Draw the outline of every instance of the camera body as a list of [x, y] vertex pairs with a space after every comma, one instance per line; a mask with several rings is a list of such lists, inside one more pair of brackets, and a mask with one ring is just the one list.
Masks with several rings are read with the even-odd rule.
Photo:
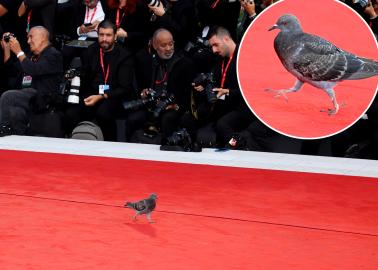
[[161, 95], [160, 95], [153, 113], [155, 118], [158, 118], [161, 112], [167, 108], [167, 106], [175, 103], [175, 99], [173, 94], [169, 94], [168, 92], [164, 91], [163, 91]]
[[163, 145], [178, 146], [186, 147], [192, 144], [192, 142], [191, 138], [189, 134], [185, 128], [184, 128], [175, 132], [170, 136], [163, 139]]
[[123, 102], [123, 105], [124, 109], [129, 110], [133, 110], [147, 106], [154, 103], [158, 97], [158, 95], [156, 91], [152, 89], [150, 89], [148, 90], [146, 98], [136, 100], [128, 101]]
[[210, 46], [208, 40], [204, 38], [200, 37], [198, 37], [193, 41], [194, 42], [190, 41], [185, 45], [184, 50], [186, 52], [190, 54], [198, 53], [202, 53], [205, 50], [210, 50]]
[[208, 102], [212, 104], [216, 102], [217, 100], [217, 94], [212, 90], [216, 87], [214, 87], [213, 73], [201, 73], [197, 75], [193, 81], [194, 86], [198, 86], [201, 85], [205, 88], [204, 92], [205, 90], [206, 97]]
[[173, 104], [175, 103], [175, 99], [173, 94], [169, 94], [167, 91], [163, 91], [160, 93], [152, 89], [150, 89], [147, 94], [147, 98], [129, 101], [127, 101], [123, 102], [123, 105], [124, 109], [129, 110], [133, 110], [144, 107], [149, 107], [153, 113], [153, 117], [157, 118], [159, 117], [161, 112], [166, 109], [168, 105]]
[[3, 39], [7, 44], [13, 36], [14, 37], [15, 37], [14, 34], [10, 33], [6, 33], [8, 34], [4, 34]]

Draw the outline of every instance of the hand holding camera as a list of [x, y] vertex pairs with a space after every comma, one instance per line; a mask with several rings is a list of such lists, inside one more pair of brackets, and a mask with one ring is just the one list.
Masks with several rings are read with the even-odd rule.
[[165, 14], [165, 10], [164, 6], [162, 2], [158, 0], [151, 0], [149, 4], [148, 5], [149, 8], [155, 15], [160, 17], [164, 15]]
[[2, 46], [5, 51], [8, 48], [16, 55], [22, 51], [21, 47], [18, 41], [14, 35], [14, 34], [7, 32], [8, 33], [4, 33], [2, 39]]

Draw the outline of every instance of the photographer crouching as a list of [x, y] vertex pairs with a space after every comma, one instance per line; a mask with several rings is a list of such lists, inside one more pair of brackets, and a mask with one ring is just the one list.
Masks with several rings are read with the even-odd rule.
[[[137, 54], [135, 64], [135, 71], [137, 82], [137, 86], [140, 91], [141, 100], [149, 101], [152, 106], [144, 106], [130, 113], [127, 122], [127, 139], [136, 142], [148, 142], [148, 140], [144, 141], [144, 138], [139, 138], [136, 131], [144, 128], [144, 135], [152, 138], [160, 131], [163, 137], [169, 137], [179, 126], [181, 117], [186, 111], [190, 110], [190, 99], [191, 84], [194, 74], [194, 66], [190, 59], [175, 51], [174, 41], [171, 32], [165, 29], [161, 28], [154, 32], [151, 43], [152, 47], [148, 50], [142, 51]], [[154, 143], [161, 143], [157, 140], [150, 140]]]
[[[196, 96], [196, 122], [198, 130], [197, 139], [204, 146], [214, 146], [214, 141], [204, 143], [200, 137], [211, 137], [206, 134], [202, 136], [201, 132], [214, 129], [217, 143], [220, 147], [239, 148], [235, 145], [230, 143], [235, 133], [240, 132], [246, 128], [255, 118], [247, 106], [244, 100], [238, 84], [236, 68], [236, 61], [238, 50], [238, 46], [231, 37], [229, 31], [222, 27], [213, 27], [208, 34], [208, 40], [214, 54], [218, 56], [218, 60], [214, 67], [212, 75], [201, 76], [197, 76], [193, 83], [193, 87], [197, 91]], [[188, 127], [190, 122], [187, 118]]]
[[26, 134], [30, 116], [30, 112], [45, 112], [56, 102], [55, 97], [58, 98], [59, 85], [61, 81], [63, 72], [62, 56], [57, 50], [50, 45], [49, 38], [49, 33], [47, 29], [41, 26], [36, 26], [31, 29], [27, 36], [27, 42], [30, 48], [31, 54], [27, 57], [23, 51], [17, 38], [10, 33], [4, 33], [1, 43], [4, 53], [4, 60], [7, 72], [13, 72], [13, 76], [20, 76], [20, 90], [6, 90], [0, 97], [0, 136], [12, 135], [13, 134], [21, 135]]

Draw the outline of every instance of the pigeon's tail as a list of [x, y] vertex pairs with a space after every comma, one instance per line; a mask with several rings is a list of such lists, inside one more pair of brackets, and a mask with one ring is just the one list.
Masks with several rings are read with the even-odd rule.
[[134, 208], [134, 206], [135, 204], [131, 202], [126, 202], [126, 205], [125, 203], [124, 207], [129, 208]]
[[[371, 77], [377, 75], [378, 75], [378, 62], [375, 61], [370, 59], [362, 58], [356, 58], [357, 61], [349, 62], [348, 60], [348, 67], [347, 74], [345, 75], [350, 75], [345, 78], [347, 80], [357, 80]], [[348, 70], [355, 70], [355, 71], [348, 74]], [[357, 70], [357, 66], [358, 64], [359, 68]]]

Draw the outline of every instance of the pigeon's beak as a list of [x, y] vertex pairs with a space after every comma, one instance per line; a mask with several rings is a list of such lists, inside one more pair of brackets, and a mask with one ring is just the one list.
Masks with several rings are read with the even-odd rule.
[[275, 30], [273, 29], [278, 29], [278, 25], [276, 24], [273, 25], [273, 26], [268, 29], [268, 31]]

